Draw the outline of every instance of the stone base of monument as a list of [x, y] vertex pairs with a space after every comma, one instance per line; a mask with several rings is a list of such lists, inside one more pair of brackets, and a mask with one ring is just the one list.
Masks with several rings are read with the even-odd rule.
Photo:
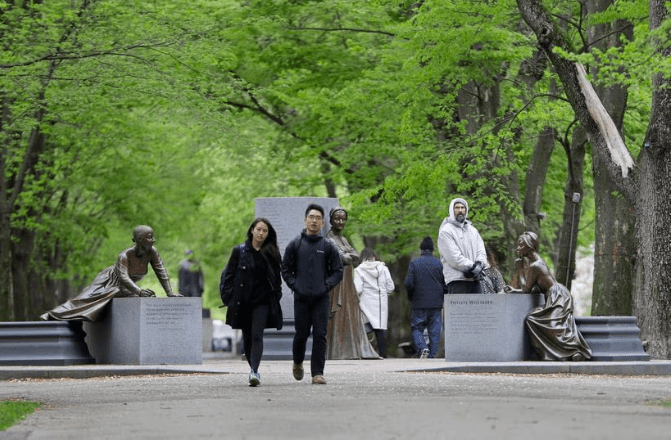
[[87, 333], [86, 340], [90, 352], [98, 364], [123, 364], [140, 365], [163, 364], [202, 364], [202, 321], [201, 298], [162, 298], [114, 298], [108, 306], [106, 315], [100, 323], [84, 323], [84, 329]]
[[635, 316], [591, 316], [589, 317], [575, 317], [576, 324], [592, 352], [592, 361], [649, 361], [650, 357], [644, 350], [640, 337], [640, 329], [637, 325], [637, 320]]
[[0, 365], [17, 365], [60, 366], [96, 363], [90, 355], [85, 342], [85, 334], [83, 330], [81, 321], [30, 321], [26, 322], [0, 322]]
[[444, 301], [445, 341], [445, 359], [449, 362], [504, 362], [529, 360], [533, 354], [524, 320], [534, 308], [541, 304], [541, 294], [447, 294]]
[[[293, 338], [295, 334], [295, 321], [292, 319], [283, 321], [283, 329], [279, 331], [275, 329], [266, 329], [264, 333], [264, 347], [263, 360], [293, 360], [292, 352]], [[306, 346], [305, 360], [311, 360], [312, 342], [312, 335], [308, 339]]]

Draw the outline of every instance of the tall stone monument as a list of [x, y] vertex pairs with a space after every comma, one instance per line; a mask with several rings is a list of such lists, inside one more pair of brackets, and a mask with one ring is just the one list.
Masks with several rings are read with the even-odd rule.
[[[321, 233], [325, 236], [330, 228], [330, 224], [328, 216], [330, 209], [339, 206], [338, 198], [300, 197], [288, 197], [286, 198], [255, 198], [255, 217], [266, 217], [276, 230], [280, 252], [284, 255], [286, 247], [291, 240], [300, 234], [305, 227], [304, 221], [306, 208], [311, 202], [321, 205], [325, 211], [325, 223]], [[265, 338], [264, 359], [284, 360], [292, 358], [292, 343], [295, 330], [293, 299], [293, 295], [290, 289], [283, 283], [281, 305], [284, 318], [283, 329], [279, 331], [272, 329], [266, 329]], [[311, 345], [311, 337], [306, 352], [306, 359], [310, 359]]]

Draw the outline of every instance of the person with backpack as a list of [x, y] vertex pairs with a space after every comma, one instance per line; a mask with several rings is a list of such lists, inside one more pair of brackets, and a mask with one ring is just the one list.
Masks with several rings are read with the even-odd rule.
[[283, 321], [280, 300], [282, 295], [281, 284], [281, 256], [279, 250], [276, 231], [266, 218], [256, 218], [247, 230], [247, 240], [243, 243], [235, 246], [221, 277], [220, 292], [222, 301], [227, 307], [226, 324], [242, 331], [245, 358], [250, 366], [249, 383], [252, 388], [260, 384], [260, 374], [258, 370], [263, 353], [263, 334], [265, 328], [282, 329]]
[[304, 376], [303, 364], [308, 338], [312, 332], [313, 339], [311, 359], [312, 384], [327, 384], [323, 375], [326, 357], [327, 326], [330, 312], [330, 300], [329, 291], [343, 279], [343, 268], [338, 250], [333, 242], [325, 238], [321, 233], [324, 222], [324, 209], [320, 205], [310, 204], [306, 209], [304, 221], [306, 228], [287, 245], [283, 259], [282, 270], [282, 277], [294, 296], [294, 304], [295, 334], [292, 345], [293, 361], [292, 372], [295, 380], [302, 380]]

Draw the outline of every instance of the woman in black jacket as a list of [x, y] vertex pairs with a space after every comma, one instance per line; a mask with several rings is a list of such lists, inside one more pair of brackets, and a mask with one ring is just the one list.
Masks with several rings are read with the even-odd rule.
[[276, 232], [268, 220], [264, 218], [255, 218], [247, 232], [247, 241], [234, 247], [222, 277], [220, 292], [223, 303], [227, 306], [226, 323], [233, 328], [242, 330], [244, 351], [247, 360], [251, 368], [249, 379], [250, 386], [257, 386], [260, 382], [260, 375], [258, 369], [263, 353], [263, 333], [265, 328], [282, 328], [282, 314], [279, 301], [281, 297], [281, 257], [278, 246]]

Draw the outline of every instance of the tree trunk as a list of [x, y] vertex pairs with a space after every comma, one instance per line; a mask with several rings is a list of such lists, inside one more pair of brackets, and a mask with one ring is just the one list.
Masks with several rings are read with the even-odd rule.
[[0, 204], [0, 321], [9, 321], [14, 319], [14, 310], [11, 287], [12, 286], [11, 273], [12, 264], [11, 251], [11, 242], [10, 223], [9, 219], [10, 215], [5, 203]]
[[579, 127], [573, 130], [573, 136], [570, 145], [566, 146], [569, 172], [565, 189], [565, 198], [562, 225], [556, 239], [557, 258], [555, 264], [555, 276], [558, 282], [566, 286], [570, 291], [575, 269], [575, 260], [579, 227], [580, 223], [581, 203], [584, 187], [583, 178], [586, 136], [583, 129]]
[[[671, 181], [671, 80], [665, 78], [660, 74], [653, 76], [653, 92], [651, 120], [646, 136], [644, 147], [639, 158], [640, 165], [639, 198], [636, 207], [637, 218], [638, 260], [636, 275], [637, 287], [634, 298], [634, 310], [638, 317], [642, 336], [648, 342], [648, 352], [656, 358], [668, 358], [671, 354], [671, 242]], [[650, 0], [650, 29], [657, 29], [668, 17], [666, 0]], [[667, 44], [665, 48], [661, 44], [658, 53], [668, 59], [671, 55], [671, 48]]]
[[[546, 52], [558, 73], [577, 118], [584, 127], [593, 145], [593, 154], [603, 161], [604, 168], [622, 193], [635, 207], [637, 218], [636, 228], [637, 242], [636, 286], [634, 298], [634, 312], [638, 317], [642, 338], [646, 341], [649, 353], [655, 358], [668, 358], [671, 353], [671, 248], [671, 184], [671, 89], [671, 81], [658, 74], [653, 79], [653, 96], [651, 120], [646, 137], [645, 146], [639, 157], [639, 166], [635, 168], [632, 160], [610, 118], [588, 81], [581, 66], [559, 56], [553, 49], [558, 46], [567, 49], [567, 44], [562, 35], [557, 32], [550, 15], [539, 0], [517, 0], [518, 6], [525, 21], [534, 31], [541, 46]], [[657, 29], [668, 15], [664, 0], [650, 0], [650, 28]], [[668, 58], [671, 54], [671, 47], [658, 49], [658, 54]]]
[[11, 234], [10, 219], [12, 208], [9, 193], [8, 173], [6, 160], [8, 157], [8, 142], [4, 140], [10, 137], [8, 131], [7, 127], [11, 125], [10, 114], [6, 97], [0, 93], [0, 105], [2, 110], [0, 116], [0, 133], [4, 139], [0, 145], [0, 321], [7, 321], [13, 319], [13, 305], [11, 301], [12, 292], [11, 291]]
[[[617, 193], [617, 189], [606, 172], [601, 171], [604, 165], [598, 155], [594, 155], [592, 163], [595, 206], [595, 243], [593, 289], [592, 298], [592, 315], [631, 315], [633, 311], [632, 297], [633, 293], [633, 279], [635, 260], [634, 218], [631, 204]], [[623, 34], [631, 40], [633, 27], [622, 21], [596, 25], [588, 28], [588, 40], [604, 52], [607, 48], [620, 46]], [[628, 92], [625, 87], [616, 86], [608, 87], [596, 86], [595, 91], [600, 98], [618, 130], [622, 134], [624, 115], [627, 102]], [[614, 0], [589, 0], [586, 5], [588, 14], [604, 11]], [[592, 72], [597, 78], [599, 74], [598, 68], [593, 68]]]
[[24, 229], [20, 230], [12, 229], [13, 240], [12, 247], [12, 273], [14, 297], [14, 319], [18, 321], [25, 321], [30, 313], [30, 290], [31, 278], [35, 275], [31, 267], [35, 267], [32, 258], [35, 254], [35, 233]]
[[395, 292], [388, 297], [388, 326], [387, 339], [390, 356], [396, 356], [399, 344], [405, 342], [411, 342], [412, 340], [410, 325], [410, 303], [407, 297], [407, 293], [405, 289], [404, 280], [411, 257], [404, 255], [389, 264], [388, 265], [395, 287]]

